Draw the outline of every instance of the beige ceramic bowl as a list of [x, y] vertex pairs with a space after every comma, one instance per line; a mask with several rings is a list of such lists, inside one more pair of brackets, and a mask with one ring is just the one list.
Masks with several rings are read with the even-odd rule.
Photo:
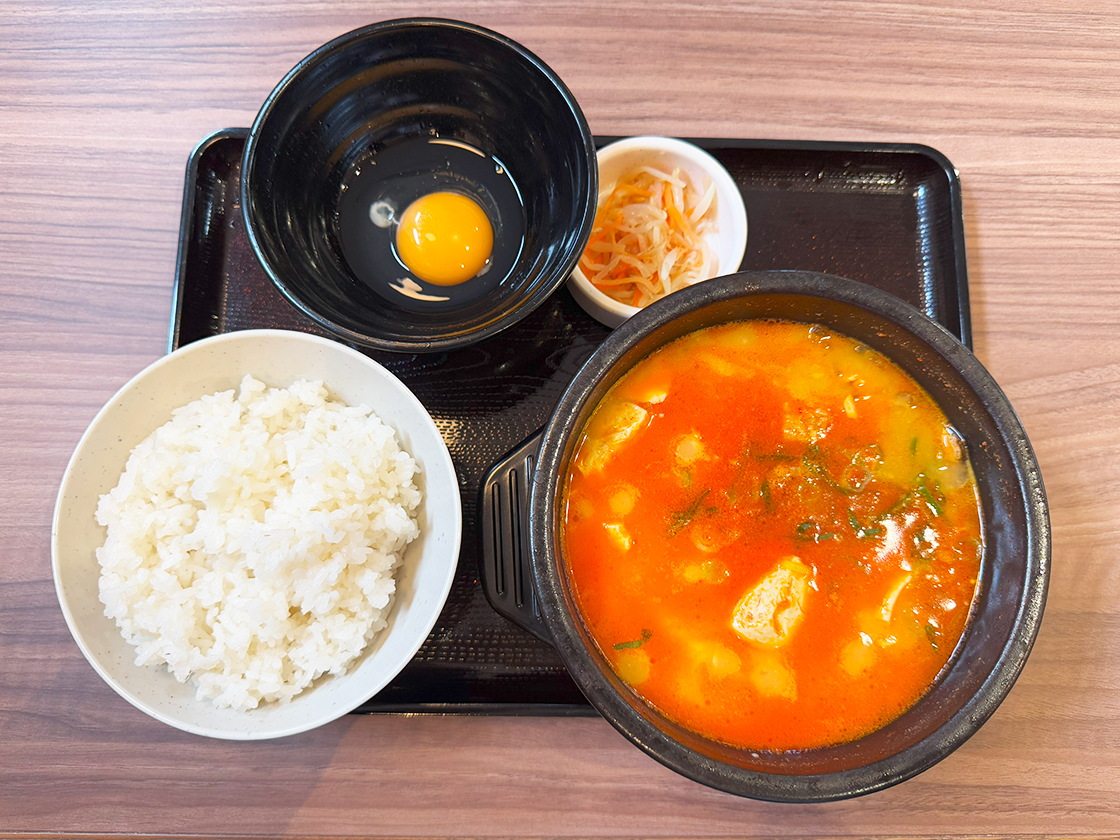
[[[57, 597], [72, 635], [92, 667], [121, 696], [151, 716], [181, 730], [216, 738], [250, 740], [290, 735], [322, 725], [349, 712], [376, 694], [409, 662], [431, 630], [445, 602], [455, 574], [461, 539], [461, 507], [456, 474], [446, 446], [425, 408], [401, 382], [378, 363], [341, 343], [302, 333], [276, 330], [255, 330], [232, 333], [192, 343], [156, 361], [120, 389], [99, 412], [79, 442], [67, 468], [57, 499], [52, 532], [52, 558]], [[133, 447], [170, 418], [172, 409], [207, 394], [236, 388], [247, 372], [271, 386], [284, 387], [301, 378], [322, 380], [333, 397], [352, 405], [364, 403], [397, 432], [399, 442], [420, 464], [418, 483], [425, 497], [420, 513], [421, 536], [412, 543], [395, 575], [397, 589], [388, 624], [345, 675], [324, 677], [286, 704], [269, 703], [248, 712], [217, 708], [210, 701], [196, 699], [194, 685], [179, 683], [164, 667], [134, 665], [134, 651], [105, 612], [98, 596], [99, 567], [94, 553], [106, 536], [94, 517], [99, 497], [116, 485]]]
[[[599, 183], [598, 200], [600, 205], [611, 193], [621, 175], [635, 166], [645, 163], [670, 171], [677, 166], [699, 187], [709, 180], [716, 185], [716, 224], [704, 237], [712, 256], [705, 268], [705, 279], [733, 273], [739, 270], [746, 248], [748, 225], [742, 194], [726, 169], [710, 154], [694, 144], [679, 139], [655, 136], [638, 136], [619, 140], [598, 150]], [[640, 309], [618, 302], [594, 286], [577, 265], [567, 284], [568, 289], [588, 314], [608, 327], [616, 328]]]

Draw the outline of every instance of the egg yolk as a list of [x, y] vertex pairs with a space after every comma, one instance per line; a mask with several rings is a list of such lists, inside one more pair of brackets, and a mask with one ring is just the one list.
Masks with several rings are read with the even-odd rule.
[[396, 236], [398, 254], [406, 267], [422, 280], [437, 285], [455, 285], [475, 277], [487, 263], [493, 247], [493, 231], [490, 221], [482, 207], [469, 197], [454, 192], [436, 192], [417, 198], [402, 214]]

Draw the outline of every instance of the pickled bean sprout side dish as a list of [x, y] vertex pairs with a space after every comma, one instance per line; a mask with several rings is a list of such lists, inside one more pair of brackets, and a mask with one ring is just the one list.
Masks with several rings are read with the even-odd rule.
[[620, 303], [642, 307], [673, 292], [713, 276], [712, 254], [702, 235], [714, 224], [716, 213], [716, 185], [709, 180], [698, 186], [678, 167], [669, 170], [642, 164], [623, 173], [598, 209], [591, 236], [579, 264], [586, 278], [601, 291]]

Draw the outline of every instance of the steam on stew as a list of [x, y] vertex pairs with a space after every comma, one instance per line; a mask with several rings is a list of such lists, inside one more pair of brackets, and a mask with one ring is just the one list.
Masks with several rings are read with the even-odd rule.
[[660, 349], [627, 373], [605, 397], [586, 426], [565, 485], [564, 554], [582, 618], [616, 674], [648, 702], [685, 727], [721, 742], [754, 749], [793, 750], [847, 742], [875, 730], [906, 711], [928, 689], [951, 655], [966, 625], [978, 580], [983, 548], [978, 493], [962, 440], [930, 397], [886, 357], [824, 327], [777, 321], [747, 321], [700, 330]]

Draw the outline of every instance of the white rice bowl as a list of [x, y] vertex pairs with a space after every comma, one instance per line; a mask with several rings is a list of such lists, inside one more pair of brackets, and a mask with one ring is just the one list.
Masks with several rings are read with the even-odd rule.
[[[96, 671], [124, 698], [154, 717], [186, 731], [221, 738], [254, 739], [293, 734], [336, 719], [374, 696], [410, 661], [436, 622], [454, 578], [461, 536], [461, 510], [456, 476], [446, 446], [425, 409], [398, 379], [365, 355], [334, 341], [296, 332], [257, 329], [197, 341], [157, 361], [121, 389], [92, 421], [71, 459], [56, 502], [52, 556], [58, 598], [72, 635]], [[143, 446], [126, 472], [130, 451]]]
[[136, 665], [165, 664], [179, 682], [194, 681], [198, 696], [241, 711], [257, 707], [261, 701], [288, 701], [323, 674], [341, 674], [382, 627], [394, 590], [393, 572], [419, 529], [414, 515], [422, 498], [414, 482], [416, 461], [398, 446], [393, 432], [369, 409], [330, 401], [323, 383], [299, 380], [287, 388], [271, 388], [247, 374], [239, 389], [204, 396], [174, 411], [171, 419], [133, 449], [119, 483], [99, 500], [96, 520], [108, 530], [105, 544], [96, 551], [101, 568], [100, 599], [129, 642], [137, 648]]

